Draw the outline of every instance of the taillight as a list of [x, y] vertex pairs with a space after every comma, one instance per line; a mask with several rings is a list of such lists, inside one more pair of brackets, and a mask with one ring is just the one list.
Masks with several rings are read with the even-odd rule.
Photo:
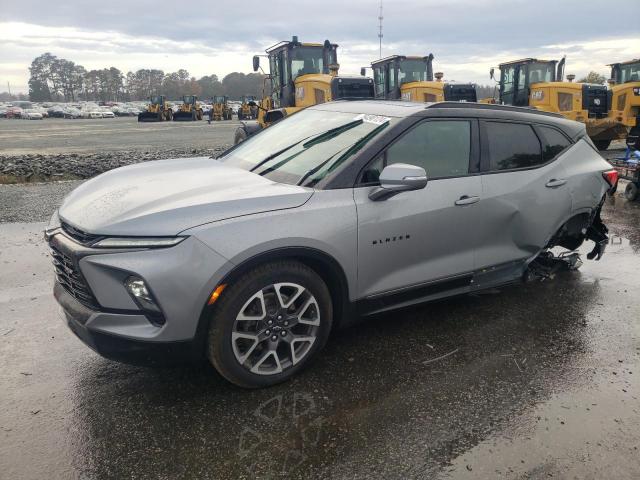
[[614, 169], [606, 171], [601, 173], [603, 177], [607, 182], [611, 188], [615, 187], [618, 181], [618, 174], [617, 170]]

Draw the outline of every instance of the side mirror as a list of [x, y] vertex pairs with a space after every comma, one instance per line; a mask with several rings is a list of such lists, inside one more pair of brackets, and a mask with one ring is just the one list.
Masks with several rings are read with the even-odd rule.
[[360, 70], [360, 74], [361, 76], [365, 76], [366, 74], [366, 68], [364, 67], [363, 66]]
[[253, 71], [256, 72], [259, 70], [260, 66], [260, 61], [259, 56], [255, 55], [254, 57], [253, 55]]
[[494, 79], [494, 68], [491, 68], [490, 71], [490, 79]]
[[422, 167], [406, 164], [399, 163], [390, 165], [384, 168], [380, 175], [380, 186], [370, 192], [369, 198], [374, 201], [384, 200], [402, 192], [423, 189], [427, 184], [427, 175], [425, 171]]

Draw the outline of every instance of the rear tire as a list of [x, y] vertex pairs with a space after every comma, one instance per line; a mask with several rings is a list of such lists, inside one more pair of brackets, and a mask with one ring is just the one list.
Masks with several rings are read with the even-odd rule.
[[607, 150], [612, 140], [608, 139], [610, 140], [599, 140], [593, 142], [598, 150], [603, 151]]
[[246, 273], [224, 290], [215, 307], [209, 327], [207, 349], [207, 356], [218, 372], [231, 383], [246, 388], [255, 388], [271, 386], [289, 379], [307, 366], [325, 345], [331, 331], [333, 314], [330, 293], [325, 283], [315, 271], [305, 265], [295, 261], [280, 261], [261, 265]]
[[638, 195], [638, 185], [632, 182], [629, 182], [626, 187], [624, 192], [625, 198], [629, 201], [633, 201], [637, 199]]

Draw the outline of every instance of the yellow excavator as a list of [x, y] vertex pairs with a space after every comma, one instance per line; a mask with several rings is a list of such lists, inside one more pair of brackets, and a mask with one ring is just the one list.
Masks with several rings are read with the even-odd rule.
[[232, 120], [232, 110], [228, 103], [228, 97], [226, 96], [217, 95], [213, 97], [212, 106], [212, 115], [211, 119], [215, 121], [226, 120]]
[[149, 98], [149, 104], [146, 109], [138, 114], [138, 122], [150, 122], [171, 121], [173, 118], [173, 112], [165, 97], [165, 96], [160, 95]]
[[[443, 74], [439, 72], [433, 73], [433, 53], [427, 56], [410, 56], [394, 55], [372, 62], [371, 67], [373, 71], [375, 97], [389, 100], [396, 99], [418, 102], [437, 102], [444, 101], [477, 102], [477, 97], [475, 84], [460, 84], [446, 83], [442, 81]], [[361, 71], [361, 76], [365, 76], [366, 66]]]
[[[534, 108], [540, 110], [558, 113], [569, 119], [584, 123], [588, 134], [598, 149], [606, 150], [613, 139], [625, 138], [627, 129], [624, 124], [609, 116], [609, 93], [606, 86], [601, 85], [573, 82], [575, 75], [567, 75], [568, 82], [564, 80], [565, 57], [561, 61], [527, 58], [500, 64], [499, 93], [499, 98], [493, 101], [502, 104]], [[495, 68], [491, 68], [490, 77], [494, 79]]]
[[255, 96], [246, 95], [241, 97], [241, 104], [237, 112], [238, 120], [254, 120], [257, 118], [257, 114], [258, 110]]
[[203, 111], [202, 107], [198, 101], [198, 97], [194, 95], [187, 95], [183, 97], [183, 102], [180, 106], [177, 112], [174, 113], [173, 118], [174, 121], [191, 121], [202, 120], [203, 116]]
[[338, 45], [330, 43], [327, 39], [323, 44], [298, 42], [298, 36], [293, 36], [291, 41], [283, 41], [267, 49], [265, 55], [253, 56], [253, 69], [256, 73], [260, 68], [260, 56], [268, 58], [270, 74], [266, 76], [263, 91], [263, 97], [258, 104], [250, 101], [249, 105], [258, 107], [257, 121], [243, 121], [235, 133], [234, 144], [239, 143], [251, 135], [279, 120], [310, 106], [338, 99], [354, 99], [373, 98], [373, 79], [358, 76], [348, 77], [338, 75], [337, 50]]
[[636, 150], [640, 150], [640, 58], [628, 61], [619, 63], [610, 64], [611, 69], [610, 88], [612, 94], [610, 116], [614, 120], [622, 123], [629, 129], [626, 141], [629, 146]]

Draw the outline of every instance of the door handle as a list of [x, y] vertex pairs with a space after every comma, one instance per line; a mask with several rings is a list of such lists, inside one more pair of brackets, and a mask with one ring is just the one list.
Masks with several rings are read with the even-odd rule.
[[554, 188], [559, 187], [567, 183], [565, 179], [552, 179], [547, 182], [545, 186], [549, 188]]
[[472, 196], [464, 195], [459, 198], [459, 199], [455, 201], [455, 205], [460, 206], [468, 205], [476, 203], [480, 200], [480, 197], [476, 196]]

